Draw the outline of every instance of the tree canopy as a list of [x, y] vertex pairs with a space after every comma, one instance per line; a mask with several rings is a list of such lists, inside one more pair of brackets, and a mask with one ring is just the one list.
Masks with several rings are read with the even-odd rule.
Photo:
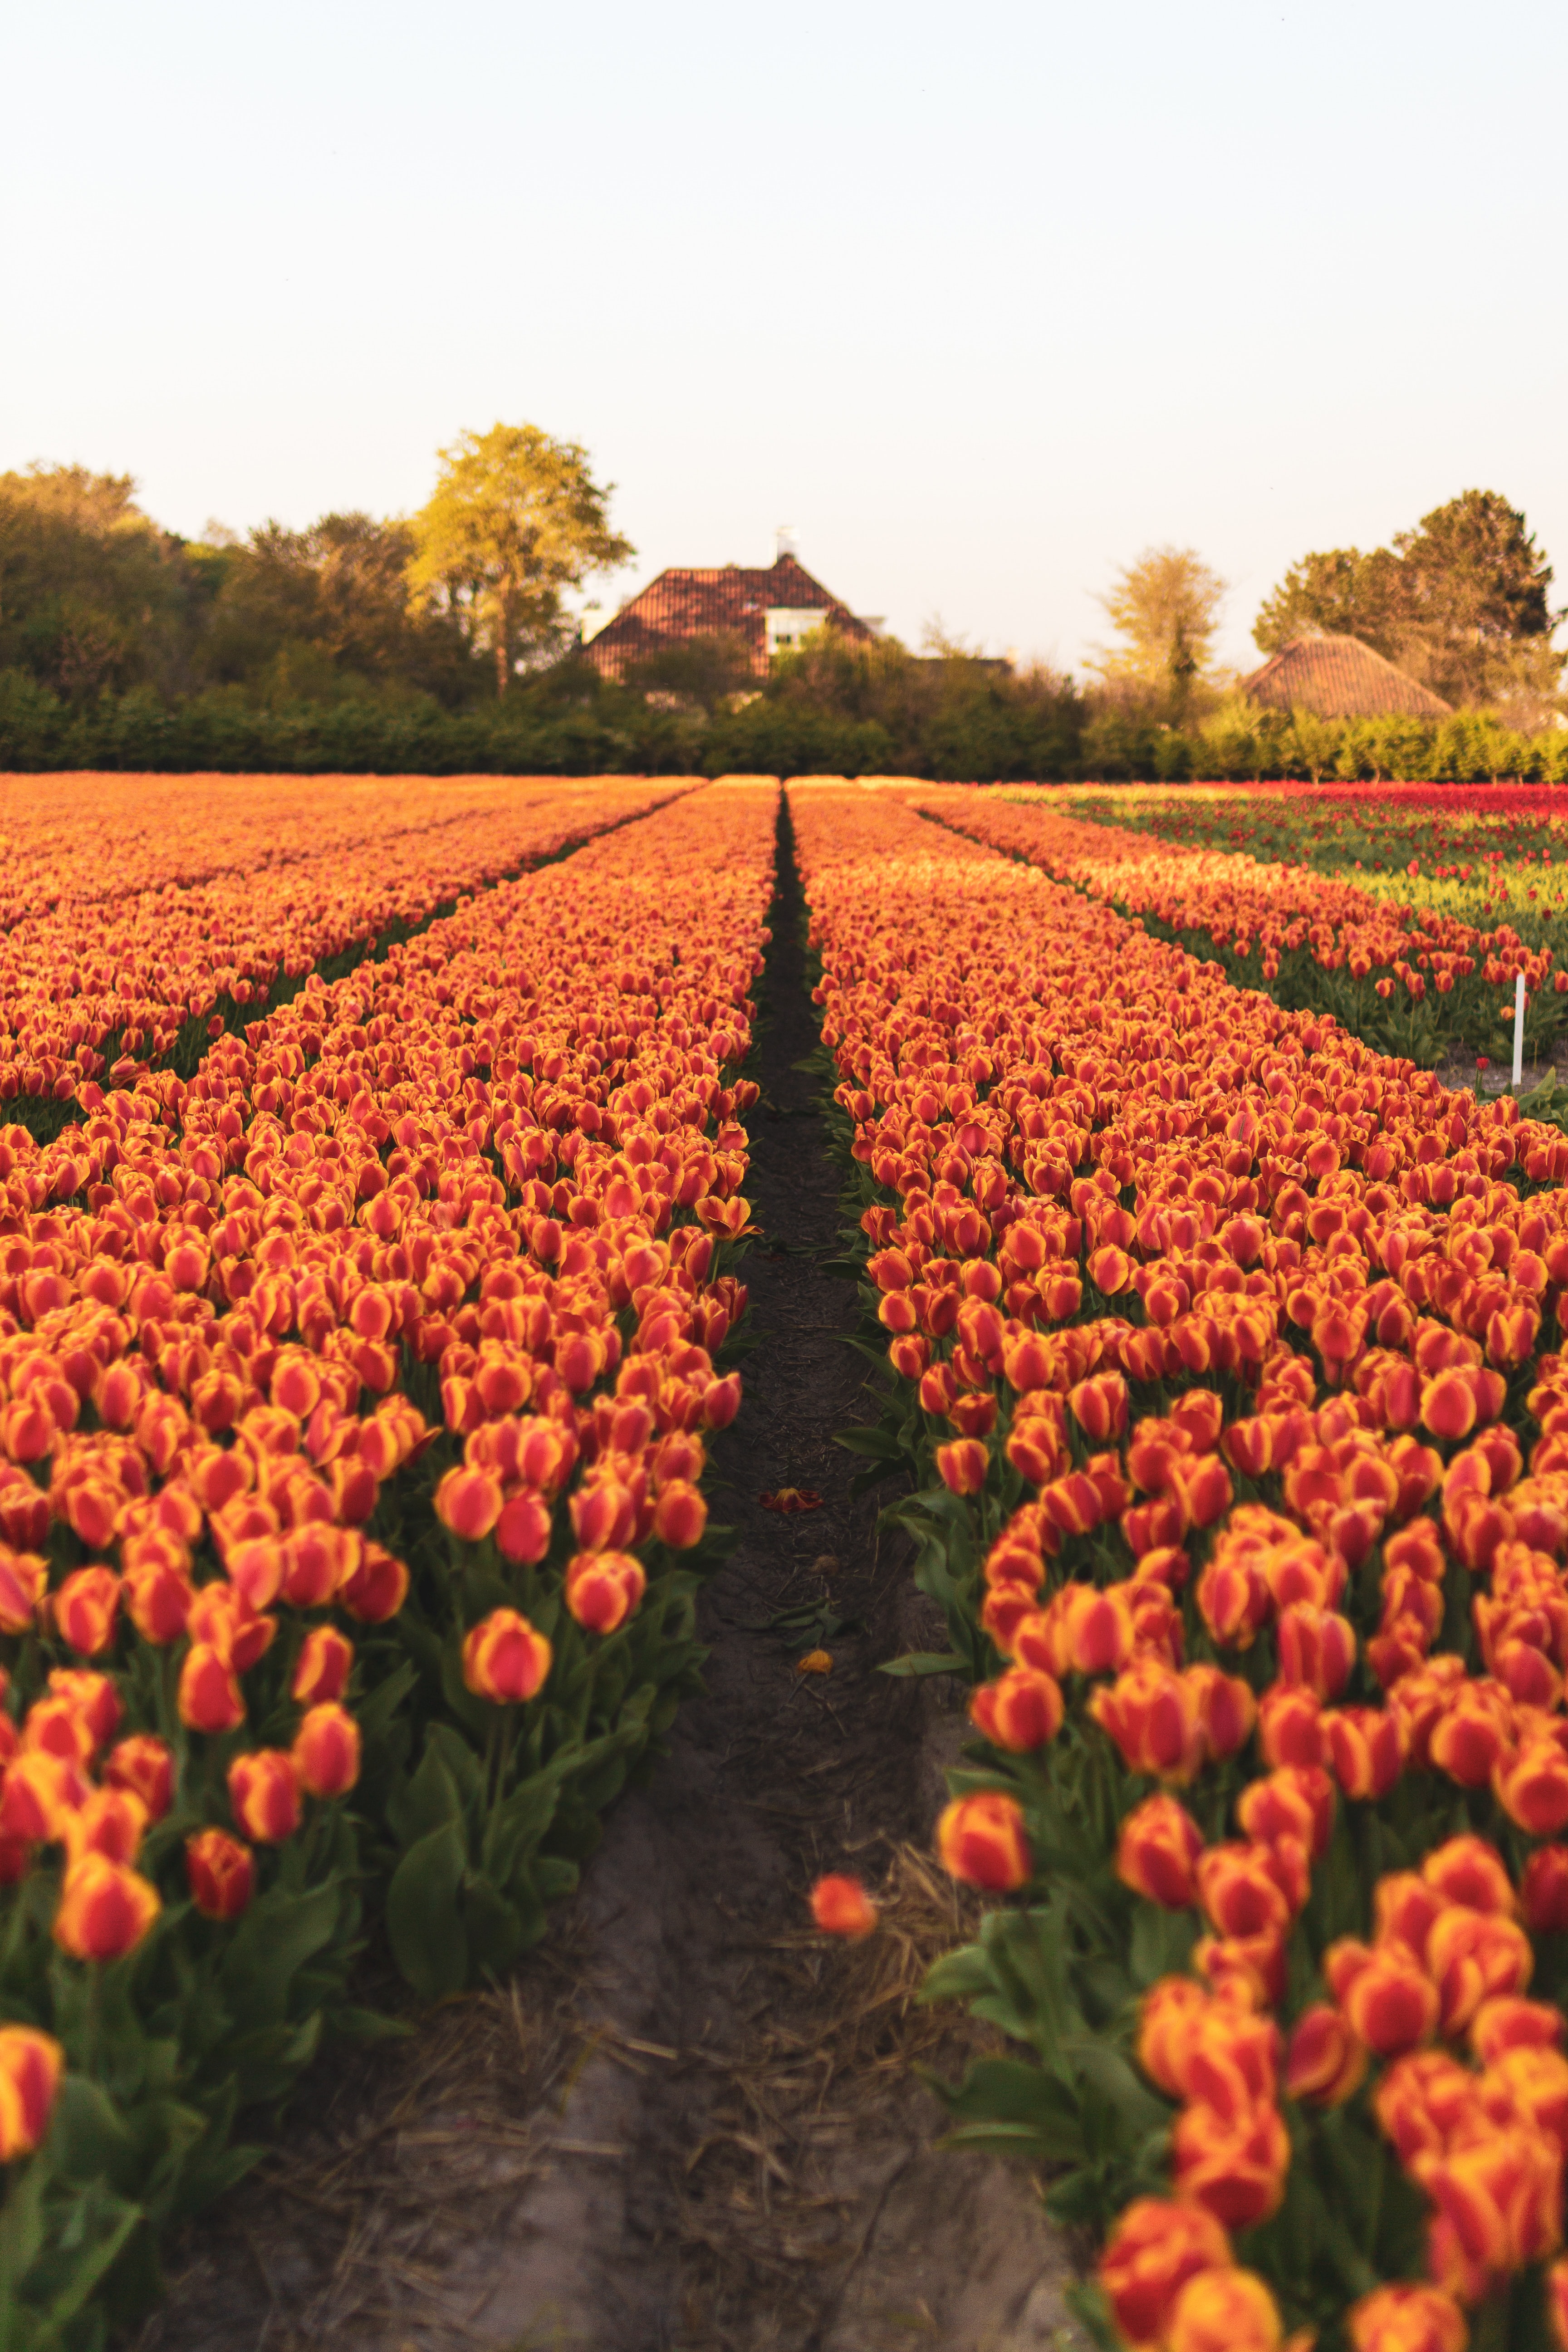
[[1186, 714], [1195, 684], [1209, 667], [1214, 636], [1226, 584], [1193, 550], [1166, 546], [1149, 548], [1118, 573], [1110, 590], [1100, 599], [1121, 642], [1103, 649], [1091, 666], [1108, 683], [1134, 685], [1156, 693], [1178, 719]]
[[521, 656], [556, 647], [562, 636], [562, 590], [581, 585], [589, 573], [623, 564], [636, 551], [608, 526], [607, 507], [613, 486], [595, 483], [583, 446], [554, 439], [536, 425], [497, 423], [486, 434], [467, 433], [440, 454], [441, 472], [432, 499], [414, 520], [414, 551], [406, 575], [420, 607], [451, 612], [471, 641], [491, 654], [499, 693], [506, 692]]
[[1415, 529], [1395, 533], [1391, 546], [1364, 553], [1354, 548], [1310, 553], [1291, 567], [1260, 608], [1253, 635], [1263, 652], [1273, 654], [1296, 636], [1319, 631], [1357, 636], [1455, 704], [1475, 707], [1525, 695], [1550, 696], [1557, 688], [1564, 660], [1550, 642], [1558, 619], [1548, 602], [1553, 570], [1527, 528], [1525, 517], [1497, 492], [1470, 489], [1427, 514]]

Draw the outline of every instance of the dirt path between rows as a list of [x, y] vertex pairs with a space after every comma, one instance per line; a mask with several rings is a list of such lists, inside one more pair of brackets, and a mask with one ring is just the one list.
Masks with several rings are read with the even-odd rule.
[[[930, 1642], [898, 1548], [876, 1541], [877, 1496], [850, 1498], [855, 1460], [831, 1442], [834, 1430], [868, 1415], [861, 1360], [840, 1342], [855, 1318], [851, 1292], [819, 1269], [837, 1235], [837, 1183], [800, 1061], [816, 1041], [803, 975], [800, 887], [785, 855], [768, 975], [750, 1197], [765, 1236], [747, 1260], [756, 1351], [746, 1359], [743, 1413], [715, 1447], [715, 1516], [736, 1527], [738, 1548], [704, 1598], [707, 1691], [678, 1718], [667, 1759], [616, 1807], [577, 1896], [511, 1985], [425, 2016], [409, 2042], [321, 2063], [263, 2167], [177, 2248], [169, 2298], [135, 2341], [140, 2352], [312, 2352], [330, 2337], [346, 2352], [879, 2352], [927, 2342], [951, 2352], [1067, 2352], [1085, 2342], [1062, 2308], [1068, 2256], [1028, 2177], [987, 2156], [934, 2150], [942, 2113], [910, 2062], [957, 2072], [975, 2029], [911, 2003], [925, 1962], [963, 1931], [954, 1892], [923, 1857], [961, 1722], [931, 1692], [874, 1672], [900, 1648]], [[819, 1871], [847, 1865], [885, 1887], [886, 1925], [861, 1947], [829, 1947], [809, 1931], [803, 1894]], [[803, 1677], [772, 1617], [819, 1599], [846, 1624], [828, 1634], [832, 1675]], [[763, 1510], [758, 1496], [786, 1485], [817, 1491], [823, 1507], [791, 1517]]]

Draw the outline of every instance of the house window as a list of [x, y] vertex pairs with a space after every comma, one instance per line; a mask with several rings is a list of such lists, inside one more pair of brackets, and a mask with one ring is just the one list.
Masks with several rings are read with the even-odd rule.
[[770, 657], [780, 652], [796, 650], [812, 633], [825, 625], [828, 616], [826, 608], [766, 608], [764, 614], [766, 649]]

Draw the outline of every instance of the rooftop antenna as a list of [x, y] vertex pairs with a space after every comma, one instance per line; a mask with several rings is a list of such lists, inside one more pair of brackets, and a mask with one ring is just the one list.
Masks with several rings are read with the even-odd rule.
[[775, 530], [775, 562], [786, 557], [795, 557], [797, 552], [795, 543], [796, 526], [787, 523], [781, 523]]

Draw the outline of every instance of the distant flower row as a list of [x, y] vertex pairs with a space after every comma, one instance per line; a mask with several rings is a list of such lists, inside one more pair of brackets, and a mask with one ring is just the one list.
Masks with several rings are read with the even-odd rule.
[[[79, 835], [95, 853], [59, 849], [50, 803], [6, 816], [10, 851], [26, 880], [0, 942], [0, 1105], [64, 1102], [87, 1080], [121, 1085], [181, 1047], [187, 1074], [208, 1037], [253, 1017], [278, 986], [420, 924], [466, 892], [541, 863], [590, 835], [650, 809], [687, 786], [671, 780], [510, 786], [484, 781], [439, 800], [447, 786], [426, 781], [311, 780], [321, 822], [315, 847], [301, 786], [290, 782], [278, 814], [284, 850], [272, 850], [266, 828], [229, 820], [204, 877], [184, 880], [185, 834], [200, 831], [203, 810], [227, 812], [250, 781], [115, 777], [111, 808], [98, 824], [89, 792]], [[138, 852], [129, 842], [163, 844], [170, 821], [169, 847]], [[158, 878], [132, 887], [124, 878], [151, 869]], [[384, 793], [385, 824], [375, 820]]]
[[1430, 1066], [1461, 1044], [1491, 1055], [1504, 1049], [1511, 1033], [1516, 975], [1523, 971], [1527, 993], [1527, 1037], [1532, 1055], [1568, 1027], [1568, 970], [1557, 970], [1551, 941], [1533, 948], [1510, 922], [1481, 929], [1447, 904], [1385, 903], [1342, 875], [1255, 860], [1237, 845], [1223, 850], [1175, 847], [1146, 833], [1083, 821], [1066, 813], [1055, 793], [1028, 799], [971, 788], [934, 787], [914, 795], [916, 805], [944, 824], [1116, 906], [1201, 956], [1217, 955], [1229, 978], [1268, 991], [1285, 1008], [1328, 1011], [1357, 1035]]

